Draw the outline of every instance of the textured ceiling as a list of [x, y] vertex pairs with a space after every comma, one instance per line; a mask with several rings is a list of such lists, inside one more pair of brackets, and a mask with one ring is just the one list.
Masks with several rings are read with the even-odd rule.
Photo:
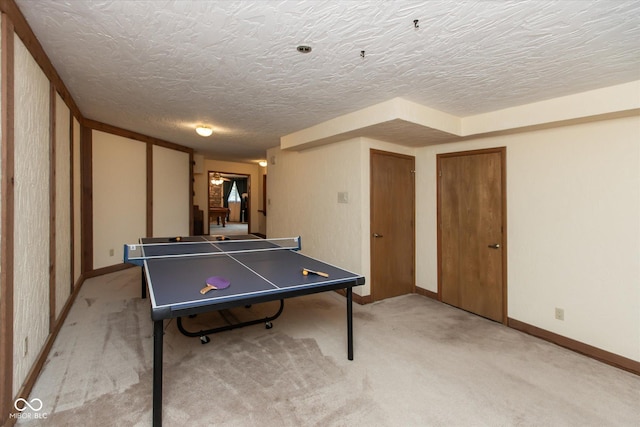
[[[280, 137], [354, 111], [397, 97], [461, 117], [562, 96], [640, 79], [640, 1], [605, 0], [457, 1], [70, 1], [15, 0], [85, 117], [191, 147], [211, 158], [244, 161], [263, 159], [267, 148], [279, 145]], [[362, 135], [402, 143], [419, 138], [422, 144], [443, 142], [446, 134], [392, 123], [363, 129]], [[192, 130], [197, 123], [208, 123], [216, 129], [213, 137], [201, 138]], [[297, 45], [311, 45], [312, 53], [297, 53]]]

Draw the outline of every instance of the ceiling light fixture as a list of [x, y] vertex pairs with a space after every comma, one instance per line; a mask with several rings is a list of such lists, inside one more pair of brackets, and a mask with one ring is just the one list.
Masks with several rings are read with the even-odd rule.
[[213, 131], [212, 127], [206, 126], [201, 125], [196, 127], [196, 131], [200, 136], [207, 137], [211, 135], [212, 135]]
[[264, 167], [268, 166], [267, 165], [267, 161], [266, 160], [262, 160], [258, 162], [259, 166]]
[[213, 178], [210, 182], [214, 185], [221, 185], [224, 181], [220, 174], [221, 173], [215, 172], [213, 174]]

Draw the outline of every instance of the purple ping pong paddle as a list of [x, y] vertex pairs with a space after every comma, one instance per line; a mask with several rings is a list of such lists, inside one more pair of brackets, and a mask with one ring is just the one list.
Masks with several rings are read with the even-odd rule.
[[230, 282], [229, 280], [219, 276], [213, 276], [206, 279], [206, 286], [200, 290], [200, 293], [204, 295], [211, 290], [215, 289], [218, 290], [224, 289], [230, 286]]

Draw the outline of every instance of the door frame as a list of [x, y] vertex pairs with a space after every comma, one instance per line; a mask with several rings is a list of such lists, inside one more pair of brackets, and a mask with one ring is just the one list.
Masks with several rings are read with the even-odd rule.
[[436, 154], [437, 174], [437, 182], [436, 186], [437, 198], [437, 299], [442, 302], [442, 234], [441, 225], [442, 221], [441, 216], [441, 159], [482, 154], [486, 154], [499, 153], [501, 160], [501, 184], [502, 192], [501, 196], [502, 234], [502, 267], [501, 271], [502, 277], [502, 324], [508, 325], [508, 303], [507, 299], [508, 295], [507, 270], [507, 251], [508, 247], [507, 236], [507, 193], [506, 170], [506, 146], [498, 147]]
[[207, 205], [207, 209], [205, 215], [207, 219], [206, 224], [206, 230], [208, 235], [211, 225], [209, 222], [209, 217], [208, 213], [209, 207], [209, 203], [210, 185], [211, 187], [210, 178], [211, 174], [216, 172], [222, 175], [233, 175], [246, 177], [247, 181], [247, 208], [249, 219], [247, 222], [247, 233], [250, 234], [251, 227], [253, 219], [253, 216], [250, 211], [251, 207], [251, 174], [238, 172], [227, 172], [216, 169], [214, 170], [207, 170], [207, 191], [206, 195]]

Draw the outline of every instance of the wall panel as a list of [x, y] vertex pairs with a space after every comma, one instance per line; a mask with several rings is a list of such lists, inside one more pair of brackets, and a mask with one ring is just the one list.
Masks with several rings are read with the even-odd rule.
[[134, 243], [146, 233], [146, 199], [144, 195], [146, 191], [146, 144], [132, 139], [94, 130], [92, 152], [93, 189], [93, 268], [96, 269], [121, 263], [123, 259], [123, 244]]
[[82, 250], [81, 229], [81, 175], [80, 138], [80, 124], [74, 116], [73, 123], [73, 130], [72, 134], [73, 138], [73, 191], [73, 237], [73, 283], [75, 284], [80, 277], [81, 273]]
[[49, 233], [50, 203], [49, 116], [50, 82], [17, 36], [15, 42], [15, 211], [14, 234], [14, 331], [14, 361], [13, 388], [16, 393], [36, 359], [49, 333]]
[[184, 236], [189, 235], [189, 219], [191, 208], [190, 174], [189, 157], [188, 153], [154, 145], [152, 153], [153, 159], [153, 236]]
[[56, 93], [55, 122], [55, 232], [55, 300], [56, 304], [55, 311], [56, 320], [70, 295], [71, 273], [71, 199], [70, 190], [71, 186], [70, 117], [70, 111], [59, 94]]

